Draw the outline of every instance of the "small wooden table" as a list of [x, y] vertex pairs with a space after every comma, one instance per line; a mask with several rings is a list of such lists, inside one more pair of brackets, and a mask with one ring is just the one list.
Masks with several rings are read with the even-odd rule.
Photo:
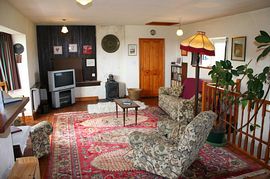
[[[125, 98], [123, 99], [115, 99], [114, 101], [116, 105], [116, 116], [118, 119], [118, 104], [123, 110], [123, 126], [125, 126], [125, 118], [126, 114], [128, 117], [128, 109], [131, 108], [135, 108], [135, 123], [137, 126], [137, 113], [138, 107], [141, 107], [138, 105], [133, 101], [129, 99]], [[127, 101], [130, 101], [130, 104], [124, 104], [126, 103], [123, 103]]]

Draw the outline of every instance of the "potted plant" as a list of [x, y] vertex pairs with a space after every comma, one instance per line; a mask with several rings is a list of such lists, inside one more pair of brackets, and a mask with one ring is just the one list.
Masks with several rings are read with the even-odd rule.
[[[267, 64], [261, 72], [262, 73], [254, 74], [253, 68], [248, 67], [252, 60], [250, 60], [247, 64], [238, 66], [234, 68], [229, 60], [224, 61], [216, 62], [216, 65], [214, 65], [209, 73], [213, 82], [215, 83], [215, 87], [216, 89], [220, 87], [224, 89], [222, 96], [220, 90], [216, 90], [215, 95], [217, 100], [214, 100], [213, 108], [217, 108], [214, 110], [217, 112], [218, 116], [217, 124], [213, 128], [207, 140], [211, 143], [217, 143], [223, 145], [224, 143], [224, 138], [226, 130], [224, 127], [224, 123], [223, 116], [228, 113], [229, 106], [234, 104], [237, 105], [241, 104], [244, 109], [247, 104], [249, 100], [253, 104], [256, 99], [261, 99], [265, 100], [268, 95], [270, 88], [270, 63]], [[258, 50], [261, 52], [257, 59], [257, 63], [258, 62], [266, 57], [270, 52], [270, 37], [268, 33], [264, 31], [260, 31], [260, 35], [255, 38]], [[227, 94], [235, 89], [236, 84], [234, 79], [238, 77], [242, 81], [245, 77], [247, 80], [247, 88], [245, 92], [240, 92], [237, 98], [235, 98]], [[249, 123], [254, 119], [257, 114], [256, 112], [247, 122], [244, 126], [238, 129], [233, 129], [238, 131], [242, 129], [250, 124], [250, 130], [253, 130], [260, 125]], [[265, 84], [267, 87], [265, 92], [264, 90]], [[262, 104], [258, 107], [260, 108]], [[235, 126], [230, 126], [233, 128]]]

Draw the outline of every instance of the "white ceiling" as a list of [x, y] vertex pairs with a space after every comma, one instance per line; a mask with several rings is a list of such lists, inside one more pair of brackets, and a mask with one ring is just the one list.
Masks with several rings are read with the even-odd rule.
[[66, 24], [81, 25], [142, 25], [151, 21], [174, 22], [179, 22], [180, 17], [182, 24], [185, 24], [234, 14], [270, 7], [270, 0], [93, 0], [92, 6], [82, 6], [74, 0], [7, 0], [23, 14], [37, 24], [63, 24], [62, 19], [67, 19]]

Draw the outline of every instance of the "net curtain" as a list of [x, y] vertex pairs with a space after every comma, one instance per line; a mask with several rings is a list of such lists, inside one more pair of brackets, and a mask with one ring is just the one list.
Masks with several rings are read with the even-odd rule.
[[18, 70], [17, 65], [15, 61], [15, 56], [13, 46], [12, 38], [11, 34], [3, 33], [5, 32], [0, 32], [0, 67], [1, 71], [0, 76], [0, 81], [6, 81], [8, 86], [8, 90], [13, 90], [20, 89], [21, 87], [21, 85]]

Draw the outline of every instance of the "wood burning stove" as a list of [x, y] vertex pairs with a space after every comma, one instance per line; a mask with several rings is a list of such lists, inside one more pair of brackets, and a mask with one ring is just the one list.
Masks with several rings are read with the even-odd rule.
[[106, 99], [110, 101], [111, 101], [116, 98], [119, 98], [119, 83], [115, 81], [113, 75], [111, 74], [110, 74], [108, 79], [107, 77], [107, 81], [105, 85], [106, 91]]

